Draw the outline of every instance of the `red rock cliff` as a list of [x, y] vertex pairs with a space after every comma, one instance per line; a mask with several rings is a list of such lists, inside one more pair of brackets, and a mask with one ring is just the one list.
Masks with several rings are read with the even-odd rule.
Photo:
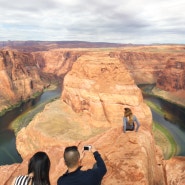
[[[102, 183], [104, 185], [109, 185], [113, 184], [120, 185], [124, 184], [128, 185], [130, 184], [145, 185], [164, 184], [164, 177], [162, 165], [162, 157], [155, 145], [153, 137], [151, 133], [151, 123], [152, 119], [150, 110], [143, 102], [141, 92], [135, 84], [133, 79], [120, 61], [109, 56], [109, 52], [104, 52], [85, 52], [74, 64], [70, 72], [65, 76], [64, 85], [64, 90], [62, 96], [62, 100], [58, 100], [46, 106], [44, 111], [36, 116], [34, 120], [27, 127], [22, 129], [18, 134], [17, 139], [17, 148], [21, 155], [25, 159], [22, 164], [7, 173], [11, 176], [15, 176], [20, 173], [26, 173], [26, 162], [31, 155], [36, 151], [43, 150], [47, 152], [51, 159], [52, 164], [51, 171], [51, 183], [54, 185], [58, 177], [65, 172], [66, 168], [63, 161], [62, 153], [64, 148], [68, 145], [78, 145], [80, 149], [86, 144], [93, 144], [99, 150], [107, 165], [108, 171]], [[138, 133], [132, 132], [123, 133], [122, 128], [123, 107], [129, 106], [137, 116], [141, 123], [141, 127]], [[92, 155], [87, 154], [83, 161], [84, 169], [90, 168], [94, 162]]]
[[[156, 147], [151, 129], [151, 125], [152, 119], [150, 110], [143, 101], [141, 92], [137, 87], [132, 76], [127, 69], [126, 65], [115, 58], [107, 51], [101, 51], [93, 50], [93, 52], [87, 51], [83, 52], [74, 64], [71, 70], [65, 77], [62, 98], [49, 104], [45, 107], [44, 111], [37, 115], [29, 125], [18, 133], [17, 138], [17, 148], [24, 159], [23, 163], [8, 166], [0, 167], [0, 176], [2, 185], [3, 184], [12, 182], [9, 178], [20, 174], [25, 174], [27, 170], [27, 161], [33, 153], [39, 150], [43, 150], [47, 152], [51, 160], [51, 171], [50, 176], [52, 185], [56, 184], [57, 178], [66, 171], [62, 156], [64, 148], [69, 145], [78, 145], [80, 149], [86, 144], [93, 144], [100, 152], [107, 166], [108, 171], [101, 185], [106, 185], [121, 184], [130, 185], [134, 184], [139, 185], [170, 185], [175, 182], [176, 184], [183, 185], [184, 174], [182, 172], [185, 166], [182, 162], [184, 158], [164, 162], [160, 149]], [[132, 132], [122, 133], [122, 122], [123, 108], [129, 106], [141, 122], [141, 126], [138, 133]], [[86, 154], [83, 163], [84, 169], [90, 168], [94, 162], [91, 154]], [[176, 174], [173, 179], [172, 174]]]
[[0, 106], [0, 110], [1, 110], [10, 106], [18, 101], [23, 100], [28, 98], [38, 91], [42, 91], [44, 85], [40, 78], [39, 72], [34, 60], [31, 54], [25, 53], [21, 53], [16, 51], [6, 50], [1, 50], [0, 53]]
[[176, 57], [172, 58], [169, 59], [164, 70], [160, 73], [158, 78], [157, 81], [157, 87], [166, 91], [172, 91], [185, 90], [185, 55], [177, 55]]
[[82, 51], [66, 49], [58, 49], [54, 50], [40, 52], [36, 52], [32, 53], [35, 59], [37, 64], [43, 73], [47, 74], [47, 75], [51, 74], [61, 78], [62, 77], [70, 70], [73, 64], [82, 53]]
[[70, 69], [74, 62], [80, 56], [81, 52], [77, 51], [68, 50], [62, 49], [64, 50], [55, 50], [44, 52], [26, 53], [22, 53], [14, 50], [1, 50], [0, 53], [0, 111], [8, 107], [17, 103], [18, 101], [27, 99], [31, 97], [34, 93], [38, 92], [42, 92], [44, 87], [51, 83], [52, 79], [57, 79], [60, 78], [61, 80]]
[[[81, 56], [73, 66], [71, 71], [67, 75], [64, 80], [62, 96], [63, 101], [71, 106], [75, 112], [82, 112], [85, 114], [89, 115], [89, 117], [93, 119], [93, 124], [97, 125], [105, 125], [106, 121], [108, 126], [117, 126], [121, 122], [121, 118], [123, 113], [123, 109], [125, 106], [132, 107], [138, 116], [142, 119], [146, 119], [149, 114], [149, 110], [143, 102], [142, 94], [139, 88], [135, 84], [134, 80], [126, 69], [124, 64], [117, 59], [109, 57], [109, 52], [87, 52]], [[147, 123], [151, 124], [150, 121]]]

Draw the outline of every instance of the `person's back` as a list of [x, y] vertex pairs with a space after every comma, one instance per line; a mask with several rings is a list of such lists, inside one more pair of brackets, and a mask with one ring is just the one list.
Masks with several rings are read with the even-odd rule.
[[[84, 171], [81, 170], [80, 161], [80, 157], [77, 147], [67, 147], [66, 149], [68, 150], [67, 153], [65, 149], [64, 155], [64, 159], [66, 164], [68, 168], [68, 171], [62, 176], [58, 179], [57, 184], [58, 185], [100, 185], [103, 177], [106, 173], [106, 167], [104, 162], [99, 153], [92, 148], [91, 150], [97, 163], [96, 162], [96, 166], [95, 166], [91, 169]], [[76, 150], [76, 156], [78, 156], [76, 159], [76, 164], [73, 169], [72, 171], [70, 166], [69, 168], [69, 164], [66, 162], [65, 155], [66, 154], [71, 151], [73, 152], [72, 149], [73, 150]], [[69, 160], [73, 160], [74, 159], [73, 155]]]
[[[140, 126], [140, 124], [136, 116], [134, 115], [133, 114], [130, 108], [125, 108], [125, 111], [123, 119], [123, 130], [125, 134], [126, 130], [130, 130], [131, 131], [135, 130], [137, 133]], [[136, 123], [137, 127], [136, 125], [136, 130], [135, 128], [135, 124], [133, 123]]]
[[28, 175], [22, 175], [18, 176], [15, 180], [16, 181], [11, 184], [15, 185], [32, 185], [32, 177]]

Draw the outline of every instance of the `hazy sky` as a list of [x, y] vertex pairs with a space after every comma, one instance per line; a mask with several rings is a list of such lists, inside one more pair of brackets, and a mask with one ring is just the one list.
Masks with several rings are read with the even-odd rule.
[[180, 43], [185, 44], [185, 0], [11, 0], [0, 0], [0, 41], [13, 40], [34, 40], [61, 41], [74, 40], [98, 42], [130, 43], [137, 44], [166, 43]]

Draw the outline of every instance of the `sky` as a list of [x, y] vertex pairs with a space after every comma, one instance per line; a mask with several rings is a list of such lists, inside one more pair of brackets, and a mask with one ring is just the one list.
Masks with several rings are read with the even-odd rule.
[[168, 43], [179, 44], [185, 44], [185, 0], [11, 0], [0, 0], [0, 41], [15, 40], [25, 41], [28, 40], [53, 41], [79, 41], [102, 42], [121, 43], [126, 44], [130, 43], [135, 44], [152, 44], [157, 43], [164, 44]]

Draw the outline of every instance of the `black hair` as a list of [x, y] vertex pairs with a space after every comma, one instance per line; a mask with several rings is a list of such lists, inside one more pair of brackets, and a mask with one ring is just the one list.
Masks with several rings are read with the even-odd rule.
[[66, 147], [64, 153], [64, 158], [65, 164], [68, 165], [66, 166], [71, 168], [74, 167], [76, 165], [77, 165], [78, 162], [80, 157], [80, 154], [78, 150], [77, 146], [68, 146], [70, 147]]
[[28, 167], [28, 174], [33, 173], [32, 184], [37, 185], [50, 185], [49, 175], [50, 165], [50, 160], [48, 156], [45, 152], [38, 152], [36, 153], [35, 153], [31, 159], [30, 159]]

